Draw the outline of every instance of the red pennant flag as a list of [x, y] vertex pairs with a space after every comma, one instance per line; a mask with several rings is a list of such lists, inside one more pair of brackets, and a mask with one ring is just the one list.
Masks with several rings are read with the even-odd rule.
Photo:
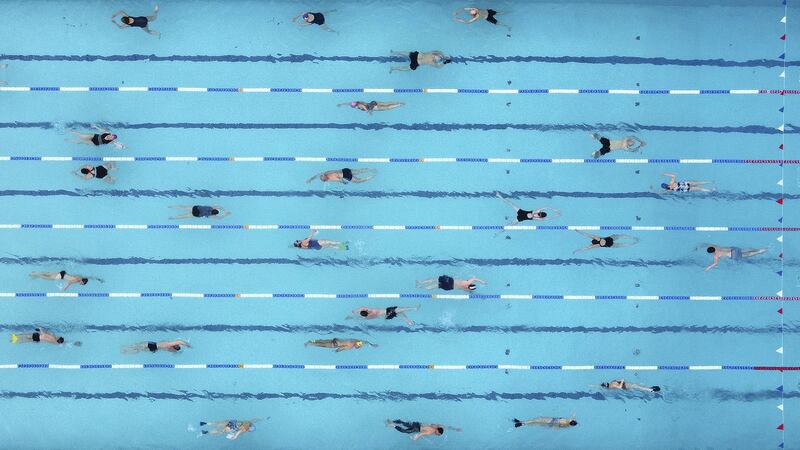
[[779, 149], [783, 150], [784, 148], [784, 144], [780, 144], [779, 147]]
[[780, 424], [777, 428], [779, 430], [784, 430], [784, 424]]
[[778, 311], [779, 314], [783, 314], [783, 308], [780, 308]]
[[779, 38], [782, 40], [786, 40], [787, 37], [786, 34], [784, 34]]
[[782, 252], [779, 254], [779, 258], [782, 259], [783, 259], [783, 252]]
[[781, 205], [783, 205], [784, 201], [783, 203], [783, 198], [781, 198], [776, 201], [776, 202]]

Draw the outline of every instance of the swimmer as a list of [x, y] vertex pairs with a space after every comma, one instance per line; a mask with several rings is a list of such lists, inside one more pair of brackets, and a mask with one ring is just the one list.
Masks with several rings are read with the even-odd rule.
[[408, 312], [417, 311], [420, 307], [420, 305], [413, 307], [401, 307], [393, 306], [385, 308], [374, 308], [362, 307], [352, 310], [354, 316], [347, 316], [346, 320], [354, 319], [369, 320], [383, 317], [387, 320], [390, 320], [396, 317], [400, 317], [409, 326], [414, 325], [414, 322], [407, 317], [405, 313]]
[[[305, 183], [310, 183], [316, 179], [318, 179], [324, 182], [339, 182], [343, 184], [351, 183], [362, 183], [370, 180], [377, 174], [377, 170], [368, 168], [362, 169], [356, 169], [342, 168], [344, 169], [327, 171], [313, 176], [308, 179]], [[372, 175], [362, 177], [357, 175], [366, 174], [368, 173]]]
[[61, 288], [62, 291], [66, 291], [71, 285], [75, 284], [86, 285], [91, 278], [101, 283], [105, 282], [101, 279], [96, 277], [89, 277], [78, 275], [71, 275], [63, 270], [59, 272], [32, 272], [28, 275], [32, 278], [37, 278], [46, 280], [63, 281], [67, 282]]
[[[322, 29], [329, 32], [338, 32], [333, 30], [325, 24], [325, 18], [324, 14], [334, 12], [337, 10], [329, 10], [331, 11], [319, 12], [307, 12], [301, 13], [296, 16], [291, 20], [299, 26], [304, 27], [304, 26], [317, 25]], [[302, 22], [298, 22], [298, 19], [302, 17]]]
[[455, 427], [448, 426], [440, 424], [423, 424], [419, 422], [408, 422], [398, 419], [396, 420], [386, 419], [386, 427], [392, 427], [401, 433], [410, 434], [414, 434], [411, 438], [414, 442], [425, 436], [443, 436], [445, 429], [446, 429], [458, 432], [464, 431], [462, 429]]
[[366, 344], [372, 347], [378, 347], [378, 345], [365, 340], [355, 339], [342, 339], [335, 338], [331, 339], [320, 339], [307, 341], [304, 345], [307, 347], [312, 346], [326, 348], [331, 348], [335, 349], [335, 352], [340, 352], [352, 349], [361, 349]]
[[192, 347], [189, 343], [179, 338], [178, 340], [157, 342], [153, 341], [141, 342], [127, 346], [122, 348], [121, 352], [124, 354], [133, 354], [145, 351], [149, 351], [153, 353], [157, 352], [158, 350], [162, 350], [174, 353], [179, 352], [183, 346], [190, 348]]
[[204, 426], [216, 427], [216, 429], [208, 430], [201, 430], [201, 435], [212, 434], [210, 435], [222, 434], [226, 434], [227, 439], [231, 440], [235, 440], [243, 433], [252, 432], [256, 430], [254, 423], [260, 419], [250, 419], [252, 420], [244, 421], [232, 420], [216, 422], [207, 422], [203, 421], [199, 422], [201, 428]]
[[35, 328], [35, 332], [30, 334], [21, 334], [15, 333], [11, 335], [11, 343], [28, 343], [35, 342], [33, 343], [45, 342], [57, 345], [65, 343], [64, 337], [57, 337], [46, 330], [42, 328]]
[[637, 152], [645, 146], [646, 142], [635, 136], [629, 136], [623, 139], [611, 140], [596, 133], [592, 133], [591, 136], [602, 144], [601, 148], [593, 153], [593, 158], [598, 158], [615, 150], [619, 150], [631, 152]]
[[78, 140], [71, 140], [65, 139], [65, 141], [80, 144], [99, 146], [101, 145], [112, 144], [119, 149], [124, 149], [125, 145], [116, 141], [118, 136], [105, 129], [93, 124], [91, 127], [100, 132], [101, 134], [94, 133], [94, 134], [81, 133], [76, 131], [68, 131], [78, 137]]
[[[485, 19], [487, 22], [504, 27], [511, 31], [511, 27], [501, 23], [497, 20], [495, 16], [503, 14], [493, 9], [481, 9], [473, 7], [465, 7], [457, 9], [453, 13], [453, 17], [455, 21], [467, 24], [471, 24], [481, 19]], [[466, 12], [468, 19], [464, 19], [459, 16]]]
[[567, 428], [576, 426], [578, 423], [575, 419], [576, 417], [574, 413], [570, 419], [554, 417], [539, 417], [525, 421], [521, 421], [517, 419], [513, 419], [514, 425], [517, 428], [524, 426], [529, 426], [536, 425], [554, 428]]
[[[117, 12], [112, 16], [111, 21], [121, 29], [129, 27], [137, 27], [150, 34], [155, 35], [160, 37], [160, 33], [149, 28], [149, 22], [155, 21], [157, 18], [157, 14], [160, 6], [156, 5], [151, 16], [141, 16], [133, 17], [121, 10]], [[116, 22], [115, 19], [119, 15], [121, 15], [120, 23]]]
[[607, 389], [632, 390], [637, 390], [645, 392], [658, 392], [662, 389], [658, 386], [646, 386], [634, 383], [628, 383], [623, 379], [620, 380], [613, 380], [606, 383], [601, 383], [600, 387]]
[[[533, 211], [523, 210], [509, 200], [502, 197], [500, 193], [496, 191], [496, 196], [505, 203], [515, 210], [516, 215], [516, 219], [508, 225], [516, 225], [527, 220], [536, 220], [543, 221], [558, 217], [561, 215], [560, 211], [548, 208], [541, 208]], [[546, 212], [550, 210], [550, 213]]]
[[90, 165], [82, 166], [79, 170], [73, 172], [75, 175], [86, 180], [94, 178], [100, 179], [112, 185], [116, 180], [116, 178], [110, 175], [109, 172], [117, 169], [116, 165], [112, 162], [104, 162], [103, 165], [94, 166]]
[[355, 101], [351, 101], [353, 102], [348, 102], [337, 104], [337, 108], [348, 104], [352, 108], [358, 109], [362, 111], [368, 112], [368, 114], [372, 115], [373, 111], [384, 111], [393, 109], [404, 105], [404, 102], [381, 102], [373, 101], [369, 102]]
[[406, 57], [410, 60], [409, 66], [394, 67], [390, 69], [390, 73], [394, 71], [401, 71], [416, 70], [421, 65], [427, 65], [439, 68], [452, 62], [450, 58], [445, 56], [441, 51], [421, 52], [416, 51], [410, 52], [401, 52], [391, 51], [392, 55]]
[[764, 253], [768, 250], [766, 248], [750, 249], [744, 249], [737, 247], [723, 247], [712, 244], [703, 244], [703, 246], [707, 246], [706, 253], [713, 254], [714, 262], [703, 270], [707, 272], [718, 265], [720, 258], [727, 257], [734, 261], [737, 261]]
[[222, 207], [217, 205], [210, 206], [198, 205], [178, 205], [169, 207], [172, 208], [187, 211], [186, 213], [173, 216], [169, 218], [171, 220], [193, 218], [204, 218], [221, 219], [231, 214], [229, 211]]
[[457, 279], [447, 275], [443, 275], [436, 278], [425, 280], [417, 280], [416, 287], [428, 290], [436, 289], [438, 288], [447, 291], [453, 290], [454, 288], [470, 292], [476, 290], [477, 288], [476, 282], [485, 285], [488, 283], [476, 277], [473, 277], [465, 280]]
[[297, 240], [292, 244], [296, 248], [305, 249], [320, 250], [324, 248], [330, 249], [345, 250], [349, 249], [348, 243], [331, 240], [315, 240], [311, 238], [317, 233], [317, 230], [313, 230], [307, 238], [303, 240]]
[[586, 233], [580, 230], [575, 230], [579, 233], [591, 239], [591, 245], [574, 251], [573, 253], [577, 253], [590, 250], [597, 248], [620, 248], [629, 247], [639, 242], [639, 239], [633, 236], [617, 234], [606, 237], [602, 237]]
[[669, 173], [662, 173], [663, 176], [670, 177], [670, 181], [667, 183], [661, 183], [661, 188], [670, 192], [687, 192], [691, 191], [706, 192], [712, 192], [716, 190], [713, 188], [709, 189], [701, 186], [704, 185], [713, 183], [713, 181], [677, 181], [677, 175]]

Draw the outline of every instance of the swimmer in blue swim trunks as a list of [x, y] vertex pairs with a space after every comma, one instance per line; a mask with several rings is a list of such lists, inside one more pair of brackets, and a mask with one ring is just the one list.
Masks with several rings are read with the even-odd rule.
[[352, 108], [357, 109], [361, 111], [368, 112], [368, 114], [372, 115], [373, 111], [384, 111], [394, 109], [398, 107], [402, 106], [406, 103], [400, 102], [378, 102], [373, 100], [369, 102], [355, 101], [348, 102], [337, 104], [337, 107], [348, 105]]
[[[316, 25], [322, 29], [329, 32], [338, 32], [330, 28], [326, 23], [325, 15], [337, 10], [328, 10], [330, 11], [318, 12], [303, 12], [292, 18], [292, 22], [296, 24], [301, 27]], [[302, 23], [297, 21], [302, 17]]]
[[318, 230], [313, 230], [307, 238], [303, 240], [297, 240], [292, 244], [295, 248], [316, 250], [320, 250], [324, 248], [328, 249], [347, 250], [349, 249], [348, 243], [331, 240], [316, 240], [312, 239], [316, 234]]
[[469, 292], [477, 290], [477, 283], [485, 285], [488, 283], [476, 277], [473, 277], [465, 280], [461, 279], [456, 279], [447, 275], [443, 275], [436, 278], [425, 280], [417, 280], [416, 287], [428, 290], [437, 289], [441, 289], [446, 291], [450, 291], [454, 289], [459, 289]]
[[677, 181], [677, 175], [669, 173], [662, 173], [663, 176], [670, 177], [670, 181], [667, 183], [661, 183], [661, 188], [669, 192], [712, 192], [717, 189], [702, 187], [705, 185], [713, 183], [713, 181], [691, 181], [687, 180], [681, 181]]
[[[331, 170], [312, 176], [305, 183], [310, 183], [315, 180], [318, 179], [323, 182], [339, 182], [343, 184], [354, 183], [362, 183], [371, 180], [377, 174], [377, 170], [369, 168], [359, 169], [354, 169], [344, 168], [340, 170]], [[371, 174], [367, 176], [358, 176], [363, 174]]]
[[639, 242], [639, 239], [633, 236], [621, 234], [615, 234], [610, 236], [604, 237], [599, 236], [587, 233], [580, 230], [575, 230], [579, 233], [591, 239], [591, 244], [588, 246], [574, 251], [573, 253], [577, 253], [590, 250], [597, 248], [620, 248], [632, 246]]
[[[121, 29], [132, 27], [137, 27], [142, 29], [149, 34], [158, 36], [160, 39], [160, 33], [149, 28], [149, 22], [155, 21], [160, 7], [156, 5], [153, 11], [153, 14], [149, 16], [141, 16], [133, 17], [121, 10], [117, 12], [112, 16], [111, 21]], [[116, 22], [115, 18], [120, 15], [121, 15], [120, 23]]]
[[171, 220], [193, 218], [204, 218], [221, 219], [231, 214], [231, 212], [218, 205], [209, 206], [201, 205], [178, 205], [169, 207], [185, 211], [186, 213], [170, 217]]
[[704, 244], [701, 246], [707, 246], [706, 252], [713, 255], [714, 260], [712, 264], [705, 268], [704, 272], [707, 272], [718, 265], [720, 258], [729, 258], [734, 261], [737, 261], [764, 253], [768, 250], [766, 248], [750, 249], [744, 249], [737, 247], [723, 247], [712, 244]]
[[202, 430], [200, 434], [204, 435], [209, 434], [213, 435], [220, 434], [226, 434], [226, 438], [230, 440], [235, 440], [243, 433], [252, 432], [256, 430], [254, 423], [260, 419], [252, 419], [246, 421], [232, 420], [213, 422], [202, 421], [199, 423], [201, 427], [208, 426], [217, 428], [210, 430]]
[[424, 65], [432, 66], [436, 68], [440, 68], [447, 64], [451, 64], [452, 60], [441, 52], [440, 50], [428, 52], [410, 51], [412, 52], [404, 51], [399, 52], [393, 51], [390, 53], [395, 56], [407, 57], [410, 61], [408, 66], [404, 66], [394, 67], [390, 69], [390, 73], [394, 71], [415, 71], [419, 66]]
[[414, 325], [414, 322], [407, 317], [405, 313], [408, 312], [417, 311], [420, 307], [420, 305], [413, 307], [401, 307], [393, 306], [385, 308], [375, 308], [361, 307], [352, 311], [354, 315], [346, 317], [346, 320], [355, 319], [368, 320], [383, 317], [387, 320], [390, 320], [396, 317], [399, 317], [404, 320], [407, 325]]
[[598, 158], [616, 150], [631, 152], [637, 152], [643, 148], [646, 144], [646, 142], [635, 136], [629, 136], [625, 138], [616, 140], [612, 140], [593, 132], [590, 136], [601, 143], [602, 147], [593, 153], [593, 158]]
[[517, 428], [524, 426], [530, 426], [535, 425], [556, 428], [567, 428], [577, 426], [576, 417], [574, 413], [570, 419], [554, 417], [539, 417], [525, 421], [521, 421], [517, 419], [513, 419], [514, 425]]

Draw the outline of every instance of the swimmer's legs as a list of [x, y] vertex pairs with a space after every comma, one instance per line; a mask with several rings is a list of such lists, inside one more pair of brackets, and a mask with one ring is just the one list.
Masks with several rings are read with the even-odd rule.
[[28, 343], [33, 342], [33, 339], [32, 334], [16, 334], [17, 338], [17, 343]]
[[153, 12], [154, 13], [150, 16], [147, 16], [147, 18], [149, 22], [154, 21], [157, 19], [157, 15], [159, 10], [159, 5], [155, 5]]
[[48, 272], [32, 272], [28, 275], [32, 278], [38, 278], [48, 280], [61, 280], [61, 278], [60, 273]]
[[754, 256], [765, 253], [767, 250], [766, 248], [763, 248], [759, 249], [749, 249], [745, 251], [742, 252], [742, 256], [746, 258]]
[[521, 209], [515, 204], [509, 200], [503, 197], [502, 196], [499, 192], [496, 192], [496, 196], [512, 208], [515, 212], [519, 210]]
[[149, 26], [147, 26], [141, 29], [151, 35], [159, 36], [160, 38], [160, 32], [153, 30], [150, 29]]
[[332, 339], [316, 339], [318, 340], [313, 340], [305, 342], [305, 346], [309, 346], [309, 345], [318, 347], [327, 348], [337, 348], [337, 343]]
[[93, 145], [91, 141], [94, 136], [93, 134], [89, 134], [81, 133], [74, 131], [68, 131], [72, 134], [77, 136], [81, 140], [74, 141], [70, 141], [66, 139], [67, 141], [80, 144], [84, 144]]
[[438, 278], [435, 279], [421, 280], [416, 281], [416, 287], [425, 289], [430, 290], [438, 288]]

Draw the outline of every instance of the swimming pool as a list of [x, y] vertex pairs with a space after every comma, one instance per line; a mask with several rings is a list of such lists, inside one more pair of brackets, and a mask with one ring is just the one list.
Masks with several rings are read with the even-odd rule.
[[[23, 334], [39, 326], [64, 336], [69, 345], [2, 344], [2, 448], [335, 448], [729, 448], [800, 448], [791, 424], [797, 424], [798, 384], [797, 369], [799, 275], [797, 254], [798, 192], [796, 107], [799, 72], [787, 26], [795, 15], [792, 2], [664, 2], [492, 2], [512, 31], [483, 22], [463, 25], [450, 20], [458, 2], [327, 2], [323, 7], [279, 2], [164, 2], [152, 27], [162, 38], [112, 26], [107, 19], [120, 7], [135, 15], [149, 15], [153, 4], [107, 6], [105, 2], [4, 2], [1, 78], [9, 83], [0, 93], [0, 152], [2, 332]], [[256, 431], [232, 441], [200, 434], [199, 422], [259, 418]], [[416, 443], [383, 424], [389, 418], [462, 427]], [[409, 63], [390, 51], [444, 51], [453, 64], [390, 74], [389, 68]], [[413, 327], [396, 320], [346, 321], [353, 308], [415, 307]], [[117, 133], [124, 150], [68, 143], [70, 129], [87, 133], [94, 123]], [[615, 151], [594, 160], [595, 132], [616, 140], [633, 134], [648, 142], [639, 154]], [[474, 292], [417, 289], [415, 281], [446, 275], [487, 281]], [[345, 168], [378, 170], [376, 177], [363, 184], [304, 182], [317, 173]], [[738, 261], [725, 260], [708, 272], [707, 245], [768, 249], [766, 253]], [[220, 205], [233, 213], [223, 219], [169, 220], [175, 205]], [[600, 236], [631, 235], [640, 241], [631, 247], [572, 252], [589, 244], [574, 228]], [[102, 278], [60, 293], [59, 282], [30, 279], [30, 271], [59, 271]], [[178, 353], [120, 353], [130, 343], [181, 339], [192, 345]], [[664, 193], [665, 172], [684, 180], [714, 180], [714, 193]], [[559, 210], [561, 216], [505, 229], [516, 214], [495, 192], [524, 209]], [[574, 415], [578, 427], [514, 429], [512, 420]], [[349, 250], [298, 250], [291, 245], [319, 228], [319, 239], [347, 241]], [[330, 338], [365, 340], [380, 345], [337, 353], [303, 343]], [[80, 179], [69, 172], [112, 162], [116, 183]], [[336, 33], [290, 23], [301, 10], [326, 11], [326, 22]], [[659, 393], [605, 390], [596, 385], [622, 377], [629, 383], [661, 386]], [[338, 103], [404, 101], [398, 109], [368, 114]]]

